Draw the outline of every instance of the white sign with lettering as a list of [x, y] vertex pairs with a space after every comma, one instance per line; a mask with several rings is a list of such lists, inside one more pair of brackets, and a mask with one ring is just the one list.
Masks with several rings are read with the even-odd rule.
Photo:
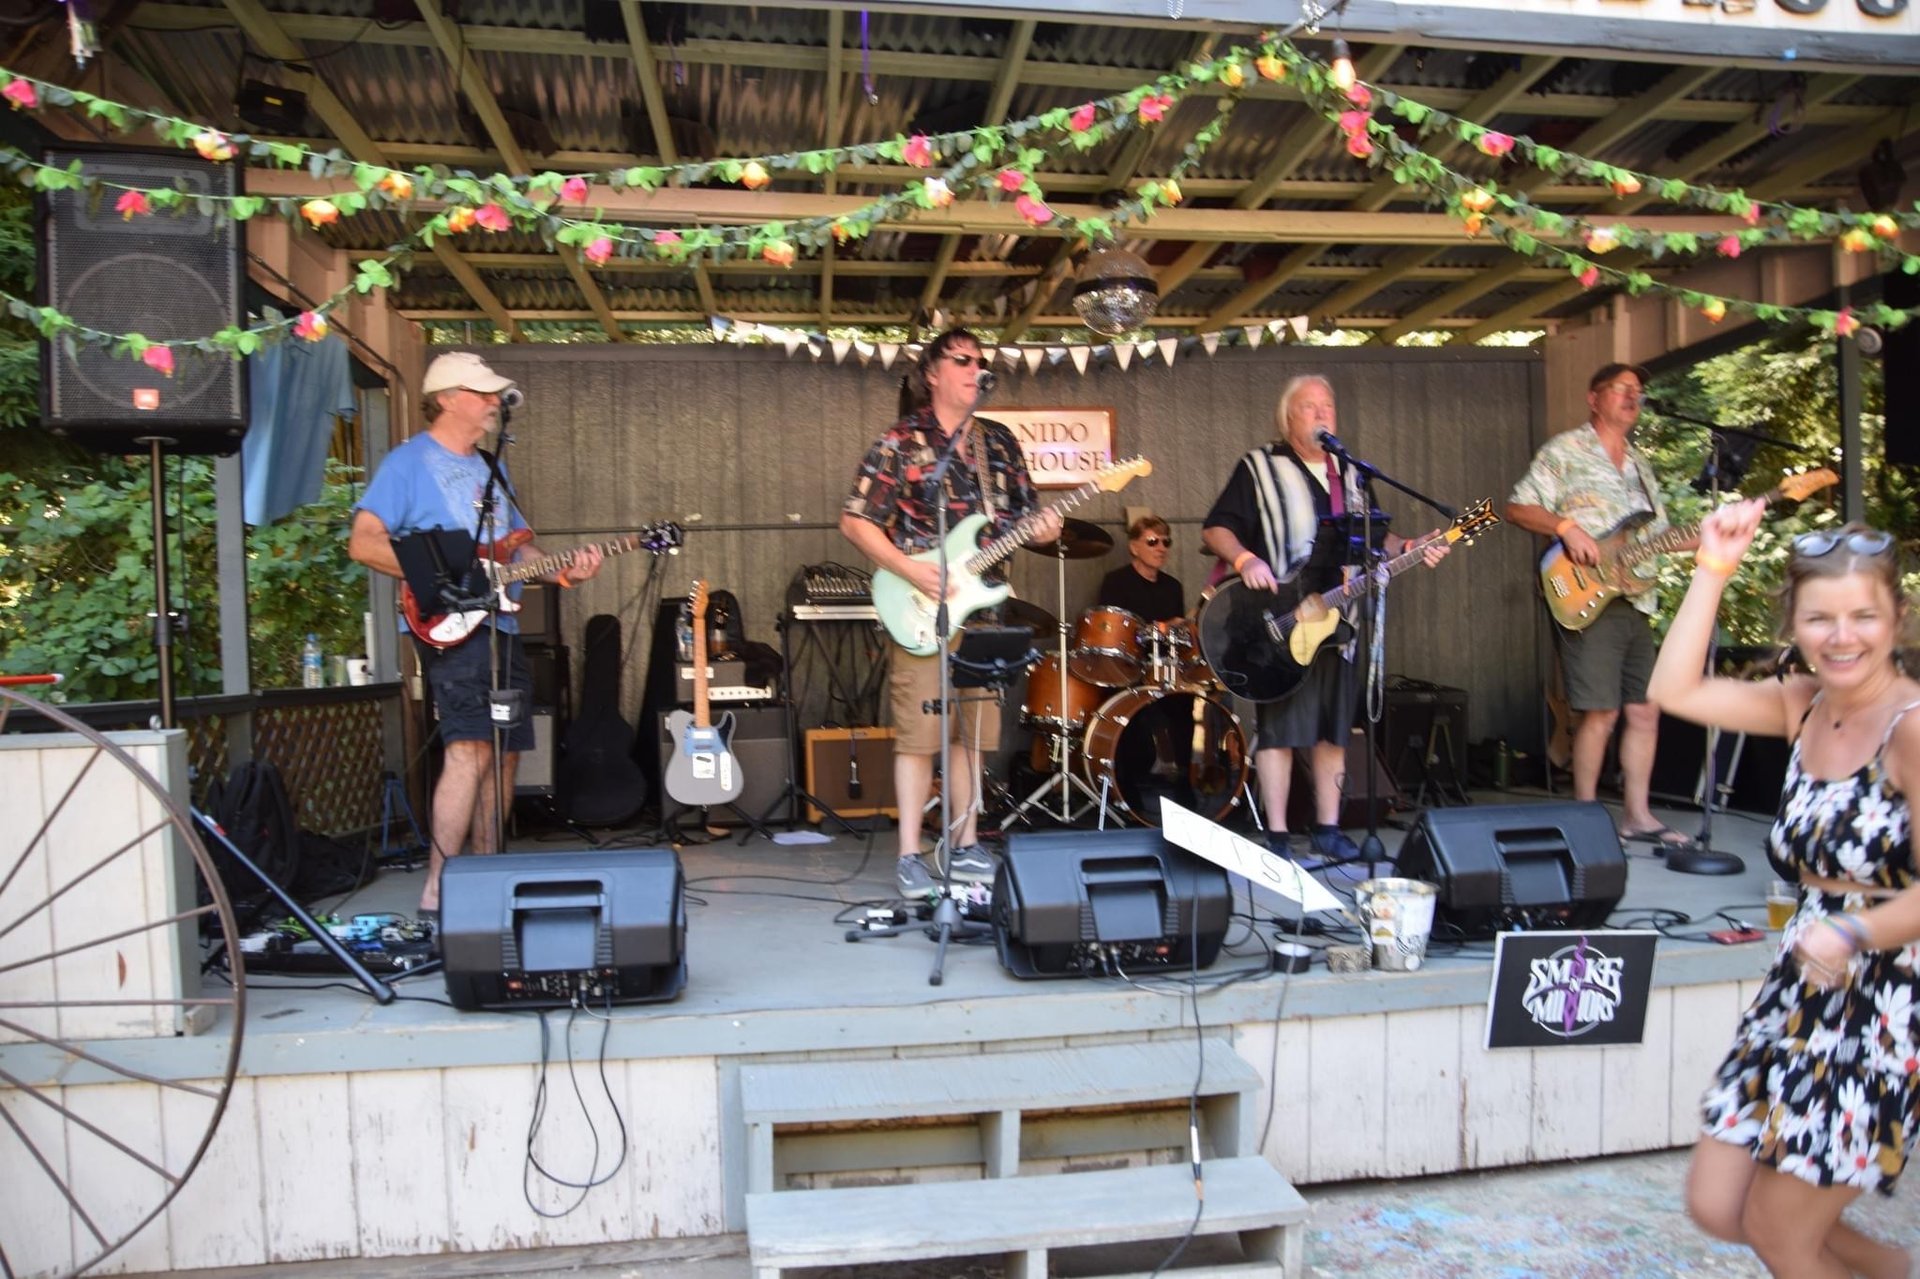
[[1114, 457], [1114, 412], [1108, 408], [1015, 408], [995, 407], [980, 416], [1004, 424], [1018, 439], [1029, 473], [1037, 489], [1073, 488], [1085, 483], [1094, 473], [1112, 464]]

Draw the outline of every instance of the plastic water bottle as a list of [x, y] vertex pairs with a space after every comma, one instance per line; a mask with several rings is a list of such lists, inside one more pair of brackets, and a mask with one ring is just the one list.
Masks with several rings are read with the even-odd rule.
[[302, 685], [305, 688], [320, 688], [324, 686], [323, 668], [323, 653], [316, 633], [308, 633], [302, 650], [301, 661]]

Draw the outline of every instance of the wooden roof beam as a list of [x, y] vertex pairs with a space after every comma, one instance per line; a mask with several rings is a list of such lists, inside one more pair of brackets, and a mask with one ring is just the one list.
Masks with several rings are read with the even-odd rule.
[[[1324, 143], [1328, 124], [1315, 112], [1303, 106], [1303, 114], [1283, 135], [1271, 154], [1231, 202], [1235, 209], [1258, 209], [1274, 196], [1276, 189], [1307, 156]], [[1316, 257], [1316, 253], [1303, 256], [1297, 252], [1285, 255], [1273, 273], [1238, 293], [1229, 305], [1243, 302], [1240, 313], [1258, 304]], [[1211, 258], [1215, 246], [1196, 242], [1158, 273], [1157, 282], [1162, 297], [1168, 296]], [[1401, 45], [1376, 45], [1364, 53], [1356, 65], [1356, 75], [1363, 80], [1372, 80], [1389, 68], [1401, 53]]]
[[[638, 0], [619, 0], [631, 63], [661, 163], [668, 166], [680, 163], [680, 157], [672, 135], [671, 121], [659, 84], [657, 60], [646, 31]], [[695, 286], [711, 315], [717, 311], [711, 279], [704, 265], [697, 263], [692, 267]], [[462, 32], [467, 39], [472, 39], [472, 28], [466, 28]], [[600, 50], [594, 45], [595, 56], [600, 56]]]
[[[351, 156], [366, 162], [392, 168], [392, 163], [362, 128], [354, 115], [317, 75], [297, 72], [290, 65], [283, 70], [288, 77], [304, 84], [310, 107]], [[260, 0], [224, 0], [227, 7], [255, 47], [268, 56], [286, 63], [304, 64], [308, 54], [300, 42], [282, 29], [275, 15], [266, 10]], [[517, 324], [502, 303], [455, 247], [443, 239], [436, 239], [431, 247], [434, 256], [461, 284], [495, 326], [516, 341], [519, 336]]]

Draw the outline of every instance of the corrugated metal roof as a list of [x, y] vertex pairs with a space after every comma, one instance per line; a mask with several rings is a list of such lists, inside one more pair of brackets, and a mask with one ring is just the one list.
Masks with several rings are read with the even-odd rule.
[[[652, 69], [685, 159], [740, 157], [888, 138], [917, 129], [980, 125], [1014, 30], [1012, 18], [942, 11], [878, 12], [843, 11], [838, 119], [829, 119], [825, 9], [712, 3], [643, 6], [660, 64]], [[538, 166], [549, 149], [618, 158], [654, 153], [655, 138], [625, 41], [585, 43], [581, 0], [462, 0], [457, 15], [479, 74]], [[416, 24], [377, 25], [373, 0], [267, 0], [270, 14], [300, 35], [308, 62], [374, 139], [401, 148], [493, 149], [451, 63]], [[1730, 187], [1786, 163], [1862, 136], [1862, 108], [1897, 115], [1914, 96], [1916, 68], [1863, 77], [1828, 99], [1839, 124], [1800, 111], [1803, 78], [1795, 70], [1726, 67], [1691, 93], [1693, 102], [1731, 104], [1715, 121], [1645, 120], [1599, 158], [1649, 172], [1672, 171], [1731, 128], [1776, 127], [1693, 177]], [[233, 90], [241, 78], [280, 79], [286, 70], [248, 46], [221, 0], [178, 0], [139, 11], [113, 37], [117, 51], [186, 117], [236, 129]], [[1188, 24], [1128, 25], [1039, 20], [1007, 110], [1016, 119], [1096, 98], [1094, 70], [1119, 83], [1143, 83], [1191, 58], [1201, 29]], [[1369, 183], [1376, 171], [1347, 155], [1339, 134], [1291, 99], [1254, 95], [1237, 103], [1226, 131], [1189, 174], [1199, 182], [1245, 183], [1306, 142], [1268, 207], [1308, 211], [1347, 208], [1348, 197], [1299, 199], [1285, 182]], [[1563, 145], [1670, 74], [1672, 63], [1567, 54], [1489, 125]], [[1076, 177], [1073, 201], [1092, 203], [1101, 177], [1129, 189], [1179, 163], [1195, 129], [1212, 118], [1219, 99], [1199, 95], [1177, 107], [1135, 155], [1133, 130], [1085, 151], [1063, 149], [1040, 179]], [[903, 264], [901, 274], [834, 274], [834, 318], [912, 310], [946, 236], [888, 230], [839, 248], [841, 262]], [[589, 302], [559, 262], [531, 269], [523, 256], [547, 252], [538, 234], [470, 232], [453, 242], [510, 309], [585, 310]], [[1406, 94], [1458, 105], [1520, 65], [1520, 55], [1500, 50], [1404, 47], [1380, 80]], [[623, 261], [590, 274], [615, 310], [701, 312], [689, 271]], [[722, 307], [819, 314], [820, 269], [712, 274]], [[958, 273], [944, 279], [939, 304], [981, 312], [1022, 308], [1033, 278]], [[1059, 253], [1058, 237], [962, 235], [956, 262], [1046, 265]], [[409, 309], [464, 310], [475, 305], [431, 255], [423, 253], [395, 295]], [[1237, 274], [1189, 277], [1161, 303], [1166, 315], [1210, 316], [1242, 288]], [[405, 238], [406, 220], [386, 211], [349, 219], [323, 233], [334, 247], [375, 251]], [[1307, 311], [1353, 279], [1300, 272], [1259, 303], [1260, 316]], [[1458, 280], [1391, 278], [1360, 304], [1366, 314], [1396, 315], [1457, 287]], [[1259, 273], [1293, 245], [1229, 241], [1210, 250], [1210, 263]], [[1375, 270], [1392, 260], [1393, 245], [1326, 244], [1317, 263]], [[1493, 267], [1509, 260], [1497, 243], [1461, 241], [1431, 259], [1448, 266]], [[1515, 281], [1461, 305], [1461, 316], [1484, 316], [1516, 307], [1539, 286]], [[1164, 268], [1187, 249], [1149, 224], [1126, 228], [1125, 239]], [[1463, 149], [1448, 160], [1462, 174], [1511, 182], [1517, 167]], [[1230, 209], [1232, 186], [1188, 199], [1188, 209]], [[1851, 186], [1858, 159], [1840, 158], [1829, 176], [1838, 191]], [[888, 186], [841, 181], [838, 194], [873, 196]], [[499, 30], [526, 32], [529, 48], [500, 47]], [[1065, 311], [1069, 290], [1056, 285], [1042, 310]], [[1418, 192], [1402, 192], [1387, 209], [1420, 209]], [[877, 62], [870, 80], [863, 70], [862, 38]], [[1599, 188], [1590, 207], [1605, 213], [1615, 203]], [[1307, 45], [1326, 57], [1328, 32]], [[825, 189], [782, 180], [780, 191]]]

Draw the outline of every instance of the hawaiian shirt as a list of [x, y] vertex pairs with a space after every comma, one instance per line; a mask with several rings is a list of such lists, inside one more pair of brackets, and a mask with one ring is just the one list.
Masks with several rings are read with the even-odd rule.
[[[1538, 506], [1558, 516], [1571, 517], [1579, 527], [1597, 539], [1611, 532], [1631, 516], [1651, 513], [1652, 520], [1636, 529], [1636, 535], [1666, 530], [1668, 522], [1652, 466], [1642, 453], [1629, 444], [1625, 467], [1616, 467], [1590, 422], [1550, 439], [1536, 454], [1530, 466], [1509, 497], [1512, 503]], [[1651, 591], [1628, 597], [1641, 612], [1651, 614], [1657, 604]], [[1651, 556], [1633, 569], [1637, 575], [1650, 578], [1657, 573], [1657, 561]]]
[[[936, 507], [927, 499], [926, 483], [945, 441], [931, 407], [919, 410], [891, 426], [866, 453], [843, 511], [881, 526], [896, 545], [912, 554], [933, 548], [937, 539]], [[1006, 534], [1019, 519], [1037, 509], [1038, 501], [1016, 438], [1004, 425], [976, 417], [972, 429], [942, 481], [949, 531], [968, 515], [984, 511], [988, 516], [991, 536]]]

